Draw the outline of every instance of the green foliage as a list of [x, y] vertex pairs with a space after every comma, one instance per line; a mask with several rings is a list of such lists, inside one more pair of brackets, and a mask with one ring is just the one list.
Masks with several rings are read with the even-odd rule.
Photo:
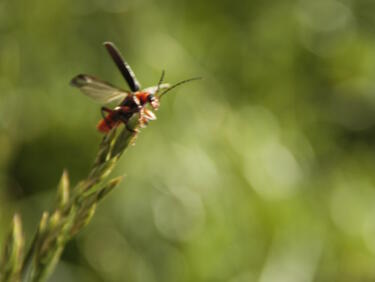
[[[125, 128], [117, 135], [115, 129], [103, 137], [96, 160], [88, 177], [71, 190], [67, 171], [64, 172], [58, 185], [56, 208], [51, 214], [44, 212], [40, 221], [35, 237], [32, 242], [25, 263], [22, 258], [24, 241], [21, 229], [21, 224], [19, 216], [15, 214], [12, 232], [6, 243], [4, 253], [1, 260], [0, 277], [1, 281], [19, 281], [22, 271], [23, 277], [22, 281], [34, 281], [32, 282], [44, 281], [49, 277], [55, 268], [66, 245], [78, 232], [90, 222], [95, 212], [98, 203], [111, 191], [115, 188], [122, 178], [119, 177], [106, 181], [106, 177], [111, 173], [120, 156], [129, 144], [133, 142], [137, 135], [136, 131], [133, 133]], [[136, 114], [129, 122], [129, 127], [134, 130], [137, 129], [138, 121], [138, 117]]]
[[[100, 118], [99, 106], [68, 86], [69, 80], [78, 73], [88, 73], [126, 89], [126, 84], [101, 44], [105, 39], [116, 43], [144, 87], [157, 84], [163, 68], [166, 72], [165, 82], [173, 83], [189, 77], [201, 76], [205, 79], [180, 88], [163, 98], [156, 122], [152, 122], [137, 143], [115, 166], [113, 175], [127, 174], [126, 180], [101, 204], [91, 223], [67, 244], [51, 281], [105, 281], [166, 282], [173, 281], [262, 282], [285, 281], [375, 281], [375, 245], [374, 203], [375, 199], [375, 100], [374, 96], [375, 56], [375, 0], [276, 0], [230, 1], [222, 0], [136, 1], [4, 0], [0, 5], [0, 245], [5, 246], [10, 220], [15, 211], [21, 213], [25, 238], [31, 238], [44, 210], [51, 210], [56, 182], [64, 168], [68, 170], [71, 184], [86, 178], [101, 138], [94, 125]], [[97, 175], [114, 164], [109, 162], [97, 170]], [[87, 194], [103, 187], [94, 185]]]
[[22, 225], [20, 217], [17, 213], [13, 218], [12, 229], [8, 237], [5, 242], [4, 246], [4, 250], [0, 260], [0, 281], [9, 282], [14, 282], [19, 281], [21, 273], [24, 256], [24, 240], [22, 232]]

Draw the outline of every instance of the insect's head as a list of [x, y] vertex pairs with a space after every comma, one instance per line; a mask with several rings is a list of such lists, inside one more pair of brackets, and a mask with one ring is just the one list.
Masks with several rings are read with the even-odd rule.
[[147, 98], [147, 102], [150, 103], [150, 104], [154, 110], [157, 110], [158, 109], [160, 105], [159, 100], [154, 94], [150, 93]]

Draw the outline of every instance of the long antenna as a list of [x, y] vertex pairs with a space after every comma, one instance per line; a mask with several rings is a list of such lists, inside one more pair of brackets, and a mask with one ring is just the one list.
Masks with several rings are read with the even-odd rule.
[[191, 81], [202, 79], [202, 77], [195, 77], [193, 78], [187, 79], [179, 82], [171, 86], [160, 94], [159, 97], [160, 100], [161, 98], [161, 97], [171, 90], [177, 87], [178, 86]]
[[156, 89], [155, 93], [158, 93], [159, 89], [160, 91], [160, 86], [162, 83], [164, 78], [165, 72], [166, 71], [162, 70], [162, 73], [159, 81], [157, 85], [157, 89]]

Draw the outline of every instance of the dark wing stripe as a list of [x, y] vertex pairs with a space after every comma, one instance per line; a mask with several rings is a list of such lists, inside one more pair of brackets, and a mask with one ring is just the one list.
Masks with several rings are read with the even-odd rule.
[[105, 42], [104, 45], [115, 63], [130, 87], [131, 91], [135, 92], [140, 90], [140, 85], [130, 67], [122, 57], [120, 53], [112, 42]]

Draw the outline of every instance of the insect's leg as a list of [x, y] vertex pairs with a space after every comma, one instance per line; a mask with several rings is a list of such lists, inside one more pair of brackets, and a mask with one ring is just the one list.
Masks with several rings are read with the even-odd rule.
[[123, 123], [124, 123], [127, 130], [132, 133], [137, 133], [138, 131], [137, 129], [133, 129], [129, 126], [128, 121], [128, 120], [120, 118]]
[[101, 106], [101, 114], [104, 120], [106, 118], [105, 113], [105, 112], [110, 113], [114, 112], [113, 111], [113, 110], [103, 106], [102, 108]]
[[123, 122], [127, 130], [132, 133], [137, 133], [138, 131], [139, 130], [130, 128], [129, 124], [128, 123], [129, 119], [126, 117], [120, 114], [119, 116], [119, 120]]
[[136, 108], [132, 111], [135, 113], [139, 113], [139, 119], [140, 127], [144, 127], [145, 121], [147, 124], [147, 120], [144, 119], [144, 106], [142, 106], [140, 101], [135, 94], [134, 96], [133, 94], [132, 98]]
[[144, 128], [148, 123], [147, 117], [146, 117], [145, 113], [145, 109], [146, 108], [142, 107], [140, 108], [139, 109], [139, 119], [140, 127]]
[[137, 133], [138, 131], [139, 130], [130, 128], [127, 122], [124, 122], [126, 129], [132, 133]]
[[106, 112], [110, 114], [114, 112], [113, 110], [103, 106], [102, 108], [101, 106], [101, 114], [103, 118], [103, 119], [106, 124], [108, 128], [112, 128], [112, 126], [108, 121], [106, 117], [108, 116], [105, 115], [105, 111]]
[[155, 115], [152, 111], [147, 109], [146, 107], [144, 110], [144, 114], [147, 120], [147, 121], [152, 120], [156, 120], [156, 116]]

